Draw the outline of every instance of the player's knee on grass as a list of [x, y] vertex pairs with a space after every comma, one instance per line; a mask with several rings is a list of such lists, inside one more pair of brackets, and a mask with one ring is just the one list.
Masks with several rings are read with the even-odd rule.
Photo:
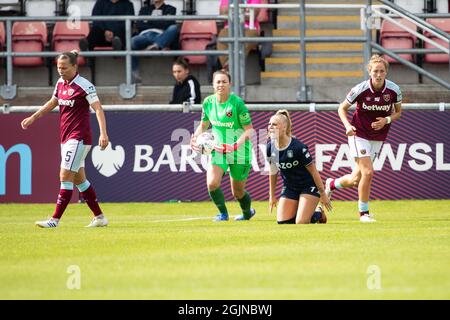
[[295, 217], [287, 220], [277, 221], [278, 224], [295, 224], [296, 217], [295, 219]]
[[310, 219], [299, 219], [294, 222], [297, 224], [310, 224]]

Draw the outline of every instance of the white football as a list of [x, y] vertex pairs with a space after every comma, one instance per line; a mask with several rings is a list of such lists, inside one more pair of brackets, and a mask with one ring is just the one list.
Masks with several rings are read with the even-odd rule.
[[216, 144], [215, 138], [212, 134], [208, 132], [205, 132], [200, 135], [197, 138], [196, 142], [198, 146], [200, 154], [209, 155], [213, 151]]

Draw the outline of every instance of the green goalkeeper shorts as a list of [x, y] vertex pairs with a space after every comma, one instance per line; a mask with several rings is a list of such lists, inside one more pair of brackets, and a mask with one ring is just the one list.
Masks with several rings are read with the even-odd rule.
[[[215, 165], [223, 169], [225, 175], [229, 167], [231, 179], [238, 181], [246, 180], [248, 177], [252, 166], [250, 162], [246, 161], [245, 163], [233, 163], [236, 161], [231, 160], [228, 155], [221, 154], [217, 152], [213, 152], [211, 163], [213, 165]], [[227, 157], [230, 161], [227, 161]]]

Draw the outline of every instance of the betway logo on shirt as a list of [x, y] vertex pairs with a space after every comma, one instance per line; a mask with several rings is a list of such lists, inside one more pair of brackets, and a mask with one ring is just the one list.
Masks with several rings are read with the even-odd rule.
[[230, 129], [233, 128], [234, 124], [234, 121], [230, 122], [223, 122], [215, 121], [211, 121], [212, 125], [214, 126], [230, 128]]
[[391, 106], [392, 105], [366, 105], [364, 102], [362, 108], [371, 111], [389, 111]]
[[75, 100], [68, 100], [62, 99], [58, 99], [58, 104], [61, 106], [66, 106], [73, 107], [75, 102]]

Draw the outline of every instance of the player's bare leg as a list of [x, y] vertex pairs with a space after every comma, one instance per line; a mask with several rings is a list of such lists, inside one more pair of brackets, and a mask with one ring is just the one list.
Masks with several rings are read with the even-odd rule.
[[361, 179], [361, 173], [360, 169], [358, 165], [356, 165], [351, 173], [335, 179], [329, 178], [327, 179], [326, 184], [326, 188], [327, 196], [330, 198], [333, 191], [337, 189], [343, 188], [347, 188], [356, 187], [358, 186]]
[[296, 219], [296, 224], [305, 224], [314, 223], [318, 221], [312, 221], [313, 214], [315, 213], [315, 209], [319, 201], [319, 198], [315, 196], [308, 194], [302, 194], [299, 199], [297, 212]]
[[[326, 179], [325, 186], [325, 191], [327, 196], [331, 201], [331, 198], [333, 191], [339, 189], [343, 188], [347, 188], [358, 187], [359, 183], [361, 179], [361, 173], [360, 169], [357, 164], [353, 169], [351, 174], [348, 174], [341, 177], [335, 179], [331, 178]], [[320, 202], [316, 210], [320, 210], [324, 212], [324, 208], [322, 206]]]
[[365, 222], [374, 222], [375, 220], [370, 216], [369, 211], [369, 201], [372, 181], [373, 179], [373, 168], [372, 161], [370, 157], [363, 157], [356, 159], [358, 166], [361, 172], [361, 179], [358, 186], [358, 193], [359, 199], [358, 204], [360, 215], [360, 221]]
[[356, 160], [361, 173], [361, 179], [359, 183], [358, 188], [359, 200], [365, 202], [369, 201], [371, 186], [373, 175], [373, 169], [372, 162], [370, 157], [364, 157], [362, 158], [357, 158]]
[[[298, 201], [293, 199], [285, 198], [281, 197], [283, 198], [280, 198], [277, 206], [277, 220], [279, 224], [291, 223], [295, 223], [295, 220], [298, 207]], [[288, 221], [293, 221], [291, 222]]]
[[359, 167], [357, 166], [356, 165], [351, 174], [348, 174], [334, 180], [338, 180], [340, 185], [342, 188], [346, 188], [357, 187], [360, 181], [361, 177], [361, 172]]

